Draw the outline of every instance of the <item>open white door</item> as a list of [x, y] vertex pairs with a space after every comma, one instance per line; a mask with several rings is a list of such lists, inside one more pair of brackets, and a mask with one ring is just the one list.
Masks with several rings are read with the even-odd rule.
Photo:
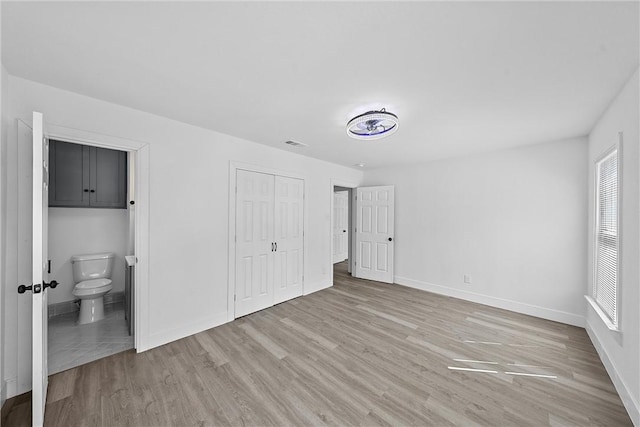
[[356, 189], [356, 254], [355, 277], [389, 283], [393, 283], [394, 249], [394, 186], [377, 186], [375, 187], [360, 187]]
[[342, 262], [348, 258], [348, 191], [334, 191], [333, 218], [333, 263]]
[[[47, 268], [48, 222], [48, 141], [45, 140], [43, 130], [43, 117], [41, 113], [33, 112], [33, 202], [32, 267], [32, 290], [33, 294], [32, 305], [32, 340], [32, 426], [43, 426], [48, 382], [47, 351], [48, 318], [47, 313], [47, 287], [51, 284], [45, 283], [48, 279]], [[58, 284], [52, 281], [53, 288]]]

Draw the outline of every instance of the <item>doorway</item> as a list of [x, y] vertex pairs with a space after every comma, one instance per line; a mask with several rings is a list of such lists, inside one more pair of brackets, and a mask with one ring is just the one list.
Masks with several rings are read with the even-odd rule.
[[356, 184], [337, 182], [332, 181], [331, 186], [331, 260], [332, 264], [331, 273], [331, 283], [333, 283], [335, 278], [339, 276], [350, 276], [352, 272], [353, 262], [355, 258], [354, 245], [354, 199]]
[[[134, 182], [135, 170], [134, 153], [63, 140], [49, 138], [49, 173], [48, 242], [49, 274], [60, 284], [48, 293], [48, 374], [54, 374], [134, 347], [132, 300], [129, 265], [126, 258], [135, 255], [135, 189]], [[97, 285], [96, 278], [101, 278], [100, 287], [85, 290], [84, 286]]]
[[15, 248], [16, 282], [29, 284], [20, 286], [7, 302], [8, 306], [15, 309], [8, 311], [8, 315], [14, 318], [14, 329], [9, 336], [13, 338], [17, 356], [14, 366], [15, 374], [12, 381], [7, 381], [7, 396], [16, 396], [32, 389], [34, 424], [41, 423], [46, 399], [48, 378], [48, 296], [59, 284], [49, 273], [47, 264], [48, 234], [48, 195], [49, 141], [53, 139], [128, 152], [136, 170], [135, 176], [132, 180], [136, 193], [135, 226], [135, 277], [136, 287], [134, 330], [134, 346], [139, 352], [148, 349], [148, 297], [149, 273], [148, 269], [149, 233], [149, 146], [145, 143], [45, 123], [41, 113], [33, 112], [32, 122], [17, 118], [17, 133], [10, 140], [17, 163], [12, 171], [16, 184], [16, 190], [8, 194], [7, 198], [16, 208], [6, 220], [15, 225]]

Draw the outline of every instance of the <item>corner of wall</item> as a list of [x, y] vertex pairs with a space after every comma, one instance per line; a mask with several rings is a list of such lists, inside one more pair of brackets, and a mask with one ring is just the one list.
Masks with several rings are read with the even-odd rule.
[[640, 426], [640, 403], [634, 400], [625, 381], [618, 371], [596, 331], [587, 319], [585, 328], [590, 339], [594, 346], [622, 401], [632, 421], [635, 426]]
[[[0, 408], [3, 406], [7, 397], [4, 375], [4, 359], [5, 339], [4, 328], [5, 322], [3, 318], [5, 311], [4, 307], [5, 299], [5, 289], [6, 285], [5, 276], [5, 261], [6, 245], [5, 241], [6, 219], [6, 161], [7, 132], [6, 117], [7, 93], [8, 87], [7, 83], [8, 75], [4, 67], [0, 62], [0, 314], [0, 346]], [[0, 21], [1, 19], [1, 6], [0, 8]]]

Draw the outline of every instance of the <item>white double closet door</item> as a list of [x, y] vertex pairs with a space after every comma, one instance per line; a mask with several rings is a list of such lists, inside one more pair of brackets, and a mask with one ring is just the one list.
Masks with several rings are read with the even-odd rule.
[[302, 295], [303, 273], [303, 254], [304, 180], [238, 169], [236, 173], [236, 226], [235, 317], [240, 317]]

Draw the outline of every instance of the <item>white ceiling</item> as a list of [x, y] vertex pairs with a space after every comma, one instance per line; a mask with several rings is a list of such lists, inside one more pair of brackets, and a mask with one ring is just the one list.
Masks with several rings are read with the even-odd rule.
[[[585, 135], [639, 65], [639, 14], [637, 2], [447, 2], [235, 2], [160, 3], [156, 2], [2, 3], [2, 61], [10, 74], [291, 151], [346, 165], [365, 163], [367, 168], [422, 161]], [[344, 126], [352, 116], [383, 106], [400, 117], [399, 132], [387, 138], [368, 143], [348, 138]], [[292, 148], [282, 143], [290, 138], [310, 145], [305, 148]]]

